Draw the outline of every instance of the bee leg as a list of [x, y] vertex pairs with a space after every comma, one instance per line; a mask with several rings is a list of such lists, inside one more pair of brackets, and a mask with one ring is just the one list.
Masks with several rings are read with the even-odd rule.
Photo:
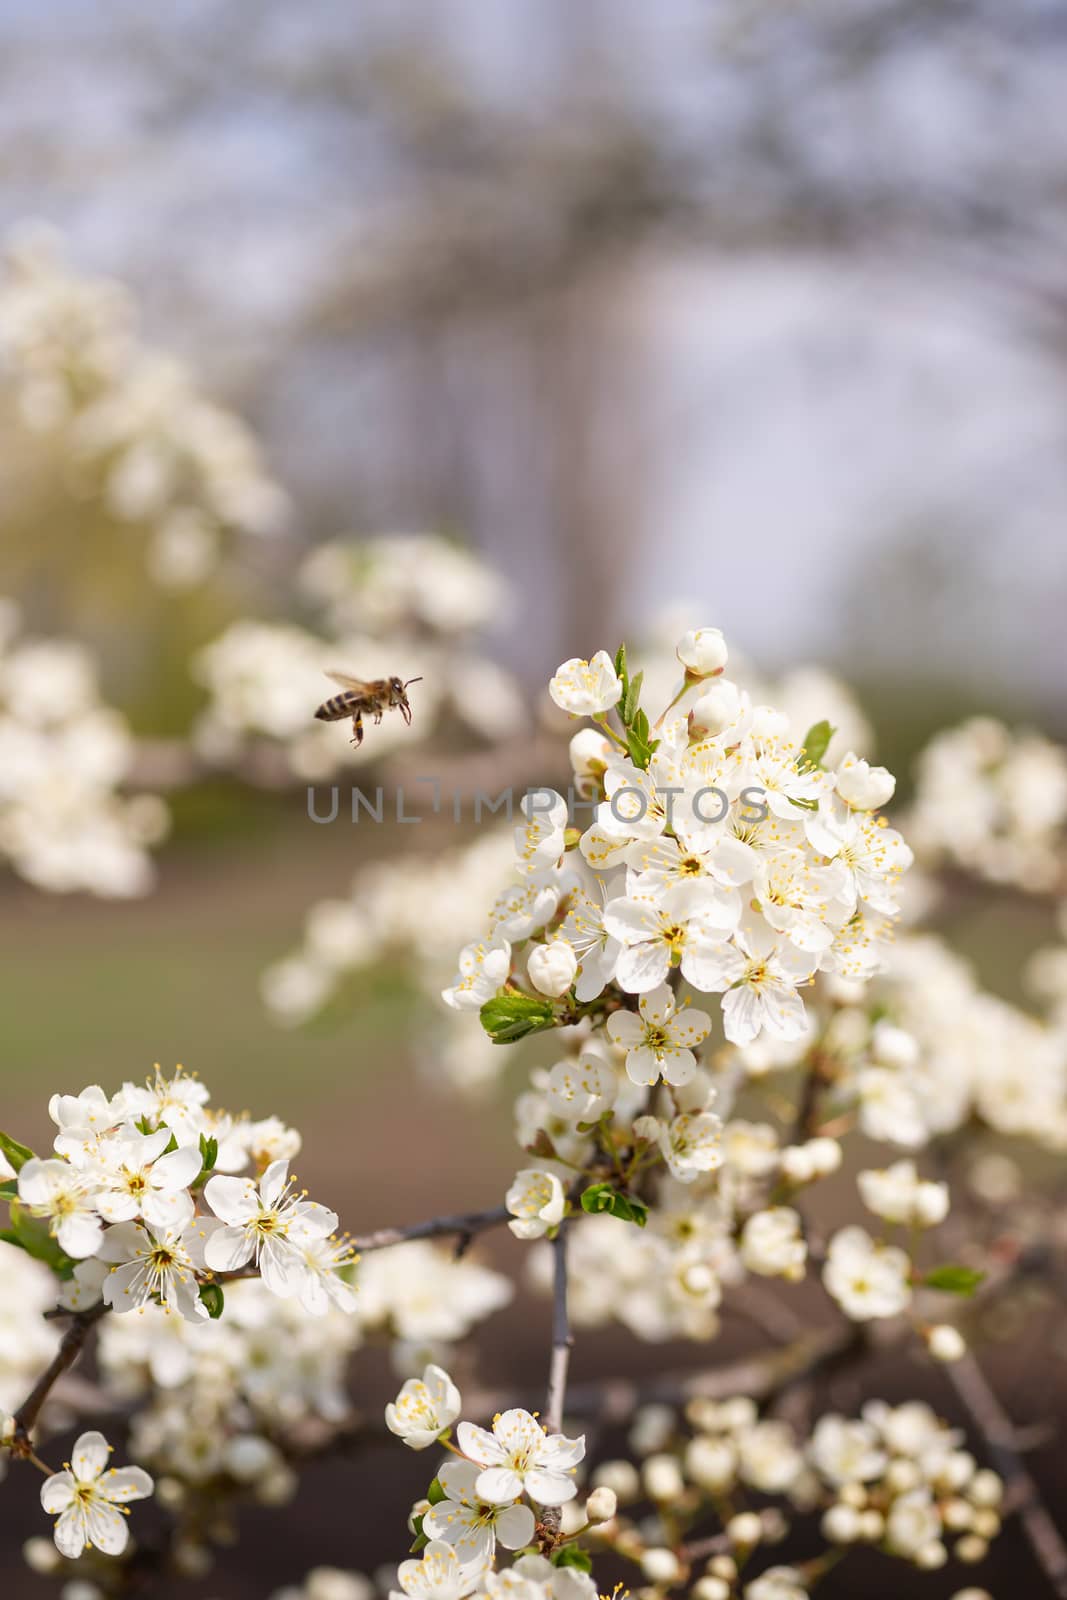
[[382, 709], [378, 708], [375, 712], [374, 719], [375, 725], [379, 725], [382, 721], [383, 715]]
[[353, 730], [353, 736], [351, 742], [353, 746], [358, 747], [362, 743], [364, 735], [362, 716], [361, 712], [356, 712], [353, 718], [352, 726]]

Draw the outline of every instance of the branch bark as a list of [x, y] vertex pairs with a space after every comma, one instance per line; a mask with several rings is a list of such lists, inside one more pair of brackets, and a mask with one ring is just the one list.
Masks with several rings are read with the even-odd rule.
[[360, 1253], [366, 1253], [412, 1240], [435, 1238], [453, 1235], [457, 1237], [457, 1254], [462, 1254], [475, 1235], [506, 1222], [510, 1214], [504, 1205], [486, 1210], [447, 1215], [405, 1226], [380, 1229], [351, 1239], [352, 1246]]
[[1049, 1582], [1050, 1592], [1060, 1600], [1067, 1600], [1067, 1546], [1044, 1502], [1035, 1479], [1015, 1448], [1015, 1431], [1012, 1423], [976, 1359], [968, 1353], [958, 1361], [946, 1364], [945, 1372], [959, 1399], [972, 1418], [993, 1461], [1005, 1484], [1008, 1500], [1013, 1503], [1034, 1556]]
[[74, 1365], [81, 1355], [92, 1328], [110, 1308], [102, 1303], [83, 1312], [74, 1314], [71, 1324], [65, 1332], [54, 1357], [14, 1416], [14, 1426], [10, 1449], [15, 1456], [25, 1459], [32, 1454], [31, 1434], [41, 1410], [54, 1386]]

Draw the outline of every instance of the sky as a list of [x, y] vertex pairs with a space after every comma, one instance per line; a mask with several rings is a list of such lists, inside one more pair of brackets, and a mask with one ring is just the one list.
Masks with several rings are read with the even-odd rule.
[[[1067, 169], [1067, 124], [1060, 114], [1067, 27], [1058, 7], [1021, 0], [1010, 31], [978, 0], [967, 27], [888, 25], [888, 0], [763, 8], [759, 25], [740, 31], [727, 3], [539, 0], [365, 0], [301, 5], [185, 0], [151, 16], [127, 0], [90, 8], [79, 0], [9, 0], [0, 16], [0, 226], [42, 216], [63, 229], [77, 265], [121, 276], [136, 291], [150, 337], [184, 353], [219, 389], [246, 402], [283, 476], [299, 488], [329, 481], [331, 504], [378, 505], [402, 527], [409, 509], [386, 425], [397, 366], [371, 339], [355, 350], [306, 337], [307, 309], [334, 284], [338, 260], [373, 259], [389, 229], [421, 203], [402, 135], [382, 127], [380, 61], [418, 51], [444, 94], [460, 86], [490, 129], [582, 128], [596, 107], [619, 107], [655, 133], [717, 222], [706, 238], [660, 239], [642, 260], [633, 324], [617, 337], [632, 384], [608, 447], [635, 479], [623, 603], [632, 616], [692, 592], [771, 666], [801, 655], [974, 679], [985, 674], [1024, 702], [1055, 702], [1064, 671], [1058, 620], [1067, 601], [1063, 530], [1067, 503], [1067, 349], [1058, 302], [1063, 222], [1042, 200]], [[508, 494], [475, 496], [473, 537], [511, 562], [522, 585], [539, 571], [536, 483], [520, 538], [501, 530]], [[784, 195], [802, 217], [807, 193], [827, 224], [798, 239], [780, 221]], [[488, 386], [486, 438], [493, 437], [496, 368], [470, 378], [471, 406]], [[840, 248], [843, 200], [861, 220], [855, 246]], [[343, 113], [323, 84], [331, 64], [345, 84]], [[861, 66], [841, 70], [846, 45]]]

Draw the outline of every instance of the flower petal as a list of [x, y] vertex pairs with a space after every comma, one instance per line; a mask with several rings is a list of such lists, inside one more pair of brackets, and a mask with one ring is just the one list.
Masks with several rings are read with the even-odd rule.
[[84, 1483], [98, 1478], [107, 1466], [111, 1453], [106, 1438], [96, 1430], [83, 1433], [76, 1441], [71, 1458], [71, 1467], [77, 1480]]

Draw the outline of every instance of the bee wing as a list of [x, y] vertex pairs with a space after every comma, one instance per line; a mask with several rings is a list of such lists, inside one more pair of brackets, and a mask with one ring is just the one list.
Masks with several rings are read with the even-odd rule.
[[359, 693], [365, 692], [368, 682], [343, 671], [327, 669], [325, 675], [341, 688]]

